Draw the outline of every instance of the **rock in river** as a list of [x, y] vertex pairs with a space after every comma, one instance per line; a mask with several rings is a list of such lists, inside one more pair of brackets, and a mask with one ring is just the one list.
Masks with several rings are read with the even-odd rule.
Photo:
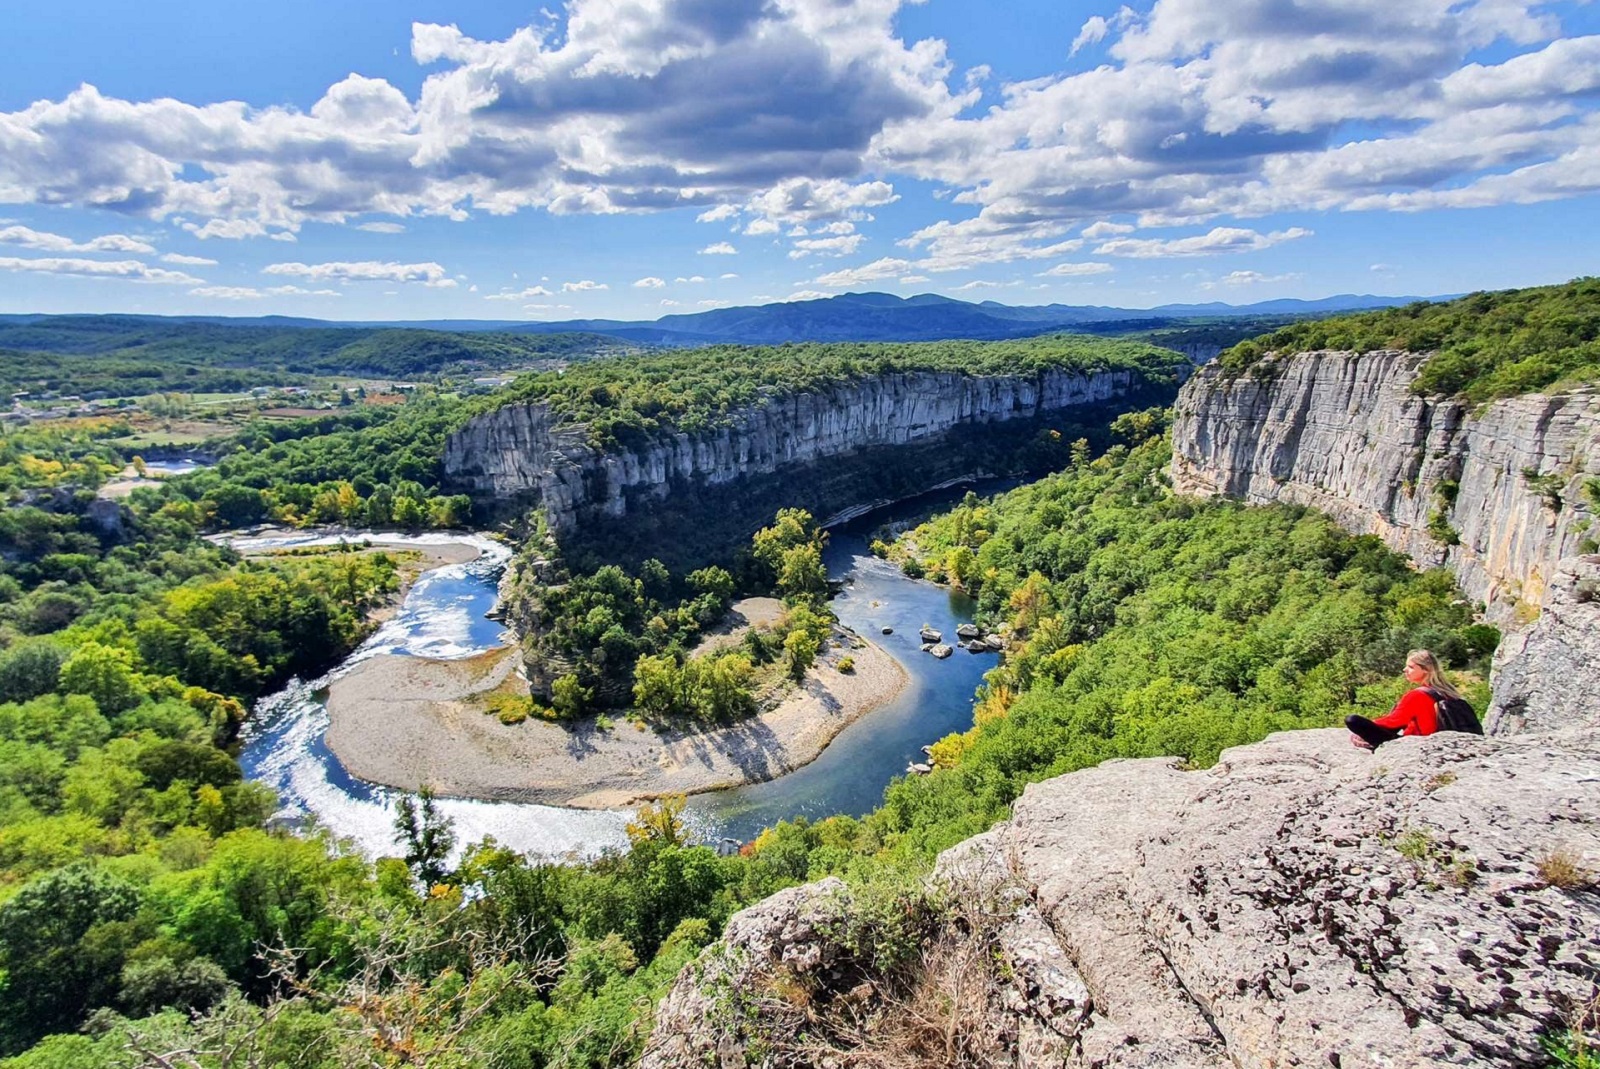
[[963, 640], [973, 640], [979, 638], [982, 633], [980, 628], [974, 624], [968, 623], [963, 623], [956, 630], [957, 637]]
[[942, 640], [942, 633], [934, 628], [925, 625], [919, 632], [919, 636], [922, 642], [927, 643], [940, 643]]
[[949, 645], [941, 643], [933, 646], [929, 651], [933, 656], [939, 659], [944, 659], [950, 657], [953, 653], [953, 648]]

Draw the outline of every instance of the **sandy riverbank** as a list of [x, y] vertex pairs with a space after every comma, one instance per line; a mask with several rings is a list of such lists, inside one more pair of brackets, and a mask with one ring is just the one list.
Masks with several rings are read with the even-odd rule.
[[[507, 648], [457, 662], [384, 655], [365, 661], [331, 684], [327, 743], [351, 773], [365, 780], [411, 789], [427, 784], [445, 795], [592, 808], [613, 808], [672, 793], [696, 793], [767, 780], [808, 764], [852, 721], [891, 700], [907, 683], [906, 671], [879, 646], [839, 631], [840, 645], [831, 645], [802, 684], [773, 709], [735, 725], [705, 729], [640, 730], [619, 718], [611, 731], [600, 731], [589, 721], [571, 728], [536, 720], [508, 727], [482, 711], [482, 695], [506, 683], [517, 663], [517, 651]], [[855, 660], [854, 673], [840, 674], [835, 664], [846, 654]]]

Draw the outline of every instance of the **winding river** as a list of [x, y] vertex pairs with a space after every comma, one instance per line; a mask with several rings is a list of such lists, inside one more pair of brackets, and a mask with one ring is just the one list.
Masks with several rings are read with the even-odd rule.
[[[997, 656], [958, 650], [943, 662], [920, 652], [917, 630], [928, 623], [953, 641], [955, 627], [972, 619], [972, 600], [927, 582], [913, 581], [868, 551], [872, 531], [958, 499], [969, 487], [956, 487], [870, 512], [833, 528], [824, 563], [845, 588], [831, 603], [841, 622], [878, 643], [905, 668], [910, 682], [893, 701], [850, 724], [813, 763], [772, 781], [691, 797], [686, 818], [702, 841], [748, 840], [776, 821], [799, 816], [862, 815], [876, 807], [888, 782], [921, 756], [921, 746], [970, 725], [972, 693]], [[470, 563], [438, 567], [417, 578], [396, 614], [333, 672], [319, 680], [295, 683], [259, 702], [242, 741], [240, 760], [246, 775], [275, 789], [280, 801], [279, 820], [325, 828], [373, 854], [393, 852], [393, 790], [351, 777], [323, 740], [329, 720], [322, 699], [329, 681], [369, 656], [393, 654], [449, 659], [471, 656], [506, 643], [506, 629], [485, 616], [495, 601], [497, 580], [510, 554], [504, 546], [480, 536], [438, 533], [411, 536], [354, 532], [338, 536], [312, 535], [234, 540], [239, 550], [368, 540], [381, 545], [472, 544], [482, 554]], [[442, 799], [439, 809], [454, 821], [460, 845], [490, 836], [510, 848], [546, 857], [586, 857], [626, 843], [623, 827], [632, 812], [592, 811], [519, 803]]]

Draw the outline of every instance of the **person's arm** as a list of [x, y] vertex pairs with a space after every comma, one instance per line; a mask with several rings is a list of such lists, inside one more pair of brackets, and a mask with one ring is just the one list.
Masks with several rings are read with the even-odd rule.
[[1414, 690], [1409, 692], [1398, 701], [1389, 714], [1375, 719], [1374, 723], [1382, 727], [1405, 732], [1415, 719], [1415, 713], [1408, 700], [1420, 691]]
[[1424, 734], [1424, 726], [1422, 722], [1423, 713], [1432, 713], [1434, 699], [1427, 690], [1419, 688], [1410, 691], [1402, 697], [1391, 712], [1387, 715], [1374, 721], [1377, 725], [1401, 731], [1406, 734]]

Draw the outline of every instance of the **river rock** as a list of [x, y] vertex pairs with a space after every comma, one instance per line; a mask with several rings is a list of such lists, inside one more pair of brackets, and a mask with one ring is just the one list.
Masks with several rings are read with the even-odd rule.
[[1006, 649], [1006, 640], [1003, 636], [996, 634], [989, 634], [984, 640], [986, 646], [989, 650], [997, 652], [1002, 651]]
[[966, 640], [971, 640], [979, 638], [983, 632], [975, 624], [967, 623], [963, 623], [957, 627], [956, 634], [959, 639]]
[[932, 769], [931, 765], [924, 763], [914, 762], [907, 765], [907, 774], [925, 775], [931, 773]]
[[881, 633], [884, 635], [892, 635], [894, 631], [893, 627], [887, 626], [881, 627]]
[[919, 632], [919, 636], [922, 642], [929, 643], [937, 643], [942, 642], [942, 633], [934, 628], [925, 626]]
[[950, 645], [939, 643], [932, 646], [929, 651], [935, 658], [942, 659], [950, 657], [953, 653], [953, 649]]
[[[1447, 733], [1386, 744], [1376, 756], [1350, 747], [1342, 729], [1287, 732], [1229, 751], [1208, 771], [1185, 771], [1171, 759], [1121, 760], [1028, 786], [1007, 822], [942, 854], [933, 880], [956, 906], [981, 904], [997, 925], [970, 948], [966, 1016], [952, 1022], [973, 1065], [1243, 1069], [1449, 1065], [1479, 1069], [1546, 1064], [1541, 1038], [1564, 1026], [1566, 1007], [1593, 997], [1600, 954], [1600, 895], [1547, 884], [1539, 862], [1558, 848], [1594, 868], [1600, 860], [1600, 730], [1496, 738]], [[854, 931], [850, 893], [838, 880], [783, 891], [729, 921], [726, 937], [681, 974], [663, 1005], [642, 1063], [648, 1069], [739, 1064], [792, 1040], [794, 1023], [778, 993], [803, 986], [810, 1013], [826, 1018], [849, 987], [882, 982], [853, 960], [842, 933]], [[881, 1000], [873, 1029], [841, 1035], [886, 1034], [907, 1003]], [[959, 932], [942, 929], [923, 953], [948, 953]], [[855, 1064], [850, 1042], [838, 1042], [837, 1065]], [[734, 990], [743, 996], [736, 1013], [725, 1002]]]

